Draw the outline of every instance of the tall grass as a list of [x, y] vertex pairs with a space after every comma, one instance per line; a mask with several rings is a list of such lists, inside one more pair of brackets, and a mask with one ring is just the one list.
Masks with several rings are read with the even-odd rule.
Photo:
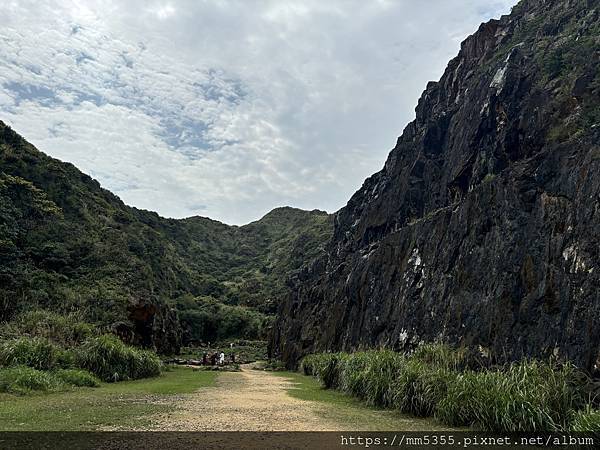
[[371, 361], [369, 352], [358, 352], [350, 355], [346, 355], [343, 368], [343, 374], [341, 377], [341, 390], [360, 398], [364, 398], [366, 393], [364, 387], [367, 375], [367, 371]]
[[61, 384], [80, 386], [98, 386], [98, 379], [109, 382], [158, 376], [161, 370], [161, 362], [157, 355], [152, 352], [134, 348], [126, 345], [113, 335], [104, 335], [99, 337], [88, 339], [82, 345], [69, 349], [62, 348], [45, 338], [37, 337], [32, 338], [26, 337], [0, 342], [0, 368], [4, 367], [3, 374], [4, 378], [3, 391], [8, 392], [23, 392], [27, 390], [41, 390], [34, 386], [39, 380], [40, 386]]
[[50, 372], [42, 371], [26, 366], [17, 366], [13, 367], [0, 369], [0, 392], [19, 394], [24, 394], [30, 391], [44, 391], [55, 390], [61, 387], [61, 382], [53, 376]]
[[53, 374], [57, 379], [66, 384], [79, 387], [96, 387], [100, 385], [100, 380], [95, 376], [89, 372], [85, 370], [79, 369], [60, 369], [53, 373]]
[[126, 345], [116, 337], [112, 335], [105, 335], [87, 340], [78, 350], [75, 359], [75, 365], [90, 371], [104, 381], [109, 382], [150, 377], [160, 375], [161, 361], [154, 353], [134, 348]]
[[411, 355], [413, 359], [416, 359], [428, 365], [453, 370], [459, 370], [463, 367], [468, 364], [465, 348], [456, 349], [446, 344], [440, 343], [426, 343], [417, 347]]
[[0, 331], [0, 335], [4, 339], [18, 338], [23, 336], [44, 338], [65, 346], [72, 346], [80, 343], [89, 337], [93, 335], [93, 327], [89, 324], [83, 321], [79, 315], [71, 313], [71, 314], [62, 315], [51, 311], [41, 310], [33, 310], [24, 312], [18, 316], [12, 321], [4, 325], [3, 330]]
[[62, 359], [61, 350], [45, 338], [21, 338], [0, 343], [0, 366], [11, 366], [22, 365], [41, 370], [49, 370], [55, 367]]
[[87, 371], [74, 369], [60, 369], [56, 371], [44, 371], [25, 366], [15, 366], [1, 369], [0, 370], [0, 392], [22, 395], [34, 391], [55, 391], [62, 390], [71, 386], [82, 387], [80, 386], [95, 387], [99, 386], [99, 380]]
[[594, 433], [598, 439], [600, 436], [600, 410], [595, 410], [588, 406], [583, 410], [579, 411], [574, 414], [570, 424], [570, 431], [577, 432]]
[[457, 375], [457, 373], [446, 368], [430, 366], [423, 362], [417, 359], [409, 359], [397, 378], [392, 389], [393, 402], [393, 406], [403, 412], [412, 414], [422, 417], [435, 416], [439, 403], [446, 397], [449, 385], [453, 382]]
[[[359, 392], [368, 405], [386, 407], [390, 406], [393, 398], [393, 393], [391, 389], [394, 381], [401, 372], [401, 368], [405, 365], [405, 360], [398, 353], [387, 350], [373, 352], [363, 352], [360, 358], [363, 365], [361, 372], [361, 378], [362, 392]], [[352, 378], [353, 365], [349, 364], [348, 370], [343, 371], [344, 377]], [[356, 390], [358, 380], [354, 380]], [[351, 359], [347, 356], [346, 360]]]
[[457, 373], [453, 381], [448, 384], [446, 394], [438, 403], [434, 416], [444, 423], [451, 426], [466, 426], [473, 425], [476, 420], [476, 416], [475, 412], [478, 410], [477, 397], [474, 393], [479, 389], [484, 393], [488, 379], [486, 372], [466, 372], [464, 373]]
[[[325, 388], [334, 388], [355, 396], [372, 405], [392, 408], [419, 416], [434, 416], [450, 426], [472, 426], [480, 429], [498, 432], [541, 431], [556, 431], [570, 429], [569, 421], [573, 414], [585, 406], [581, 373], [572, 365], [533, 361], [524, 361], [509, 365], [501, 369], [474, 371], [464, 369], [469, 365], [464, 352], [439, 344], [430, 344], [418, 348], [410, 355], [402, 355], [388, 350], [347, 353], [331, 353], [311, 355], [303, 359], [301, 366], [305, 373], [319, 378]], [[597, 417], [593, 415], [578, 418], [580, 424], [587, 420], [593, 421]]]
[[470, 425], [486, 430], [514, 432], [523, 431], [558, 431], [568, 428], [568, 421], [573, 412], [584, 406], [583, 387], [575, 369], [571, 365], [558, 366], [554, 364], [532, 361], [526, 361], [510, 365], [502, 370], [492, 370], [477, 372], [468, 371], [458, 374], [454, 382], [449, 385], [447, 394], [439, 404], [435, 416], [446, 424], [454, 426]]

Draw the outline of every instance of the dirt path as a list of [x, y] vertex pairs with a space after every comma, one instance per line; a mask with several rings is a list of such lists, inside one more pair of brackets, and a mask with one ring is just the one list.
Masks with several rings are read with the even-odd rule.
[[296, 399], [287, 394], [287, 389], [294, 384], [282, 377], [266, 372], [244, 367], [243, 372], [226, 372], [219, 375], [216, 387], [201, 389], [180, 403], [177, 410], [171, 413], [155, 416], [149, 429], [153, 430], [184, 431], [330, 431], [340, 430], [342, 426], [334, 421], [325, 419], [321, 413], [323, 406], [307, 401]]

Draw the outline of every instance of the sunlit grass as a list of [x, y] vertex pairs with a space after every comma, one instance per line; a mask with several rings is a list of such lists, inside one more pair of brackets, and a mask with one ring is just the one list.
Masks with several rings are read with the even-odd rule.
[[21, 397], [8, 394], [0, 394], [0, 431], [14, 430], [21, 431], [60, 431], [95, 430], [100, 428], [142, 426], [148, 421], [150, 415], [165, 412], [173, 409], [178, 395], [193, 392], [199, 388], [213, 385], [217, 376], [215, 372], [196, 371], [186, 368], [176, 368], [155, 378], [115, 383], [103, 383], [99, 388], [75, 388], [69, 392], [49, 393], [39, 393]]

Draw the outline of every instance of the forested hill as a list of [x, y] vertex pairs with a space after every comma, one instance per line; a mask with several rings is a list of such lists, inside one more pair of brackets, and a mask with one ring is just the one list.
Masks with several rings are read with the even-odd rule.
[[63, 315], [75, 314], [85, 321], [116, 332], [131, 342], [155, 347], [162, 352], [176, 351], [183, 340], [212, 340], [229, 336], [256, 337], [262, 333], [283, 294], [287, 275], [318, 255], [331, 233], [331, 217], [325, 212], [278, 208], [256, 222], [238, 228], [199, 216], [181, 220], [162, 218], [155, 213], [130, 207], [74, 166], [49, 157], [36, 149], [6, 125], [0, 121], [0, 321], [10, 321], [31, 310], [52, 311]]

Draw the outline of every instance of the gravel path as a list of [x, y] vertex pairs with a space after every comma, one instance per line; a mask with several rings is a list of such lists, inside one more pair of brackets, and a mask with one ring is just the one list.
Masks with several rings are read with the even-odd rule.
[[340, 424], [323, 418], [323, 414], [318, 413], [323, 406], [314, 403], [293, 398], [287, 394], [287, 390], [293, 383], [282, 377], [266, 372], [245, 367], [242, 372], [225, 372], [219, 375], [216, 387], [202, 388], [179, 403], [176, 411], [155, 416], [148, 430], [171, 431], [334, 431], [343, 429]]

